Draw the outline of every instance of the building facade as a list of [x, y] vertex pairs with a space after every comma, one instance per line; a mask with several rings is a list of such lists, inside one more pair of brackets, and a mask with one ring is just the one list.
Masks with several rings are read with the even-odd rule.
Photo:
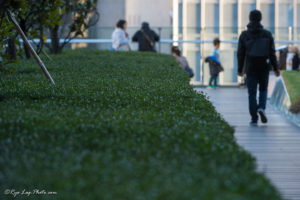
[[[171, 39], [173, 34], [172, 29], [172, 7], [173, 3], [172, 0], [98, 0], [98, 10], [100, 14], [100, 20], [96, 26], [90, 29], [89, 37], [92, 38], [110, 39], [113, 31], [118, 20], [123, 19], [127, 21], [128, 28], [127, 31], [131, 37], [141, 26], [141, 23], [147, 21], [150, 25], [162, 38], [167, 38]], [[169, 53], [169, 47], [162, 45], [158, 45], [157, 48], [162, 52]], [[108, 49], [110, 44], [98, 44], [96, 45], [90, 45], [102, 49]], [[137, 44], [132, 44], [133, 50], [137, 49]]]
[[[249, 12], [254, 9], [259, 9], [263, 14], [263, 18], [262, 23], [264, 27], [272, 31], [275, 35], [277, 39], [288, 39], [289, 33], [289, 27], [295, 28], [300, 27], [300, 0], [173, 0], [173, 12], [174, 14], [173, 27], [179, 27], [174, 29], [174, 35], [182, 34], [188, 37], [185, 33], [189, 30], [182, 30], [184, 29], [199, 28], [208, 30], [207, 32], [218, 34], [222, 37], [229, 38], [238, 33], [244, 30], [249, 21], [248, 18]], [[293, 39], [297, 38], [296, 28], [292, 33]]]
[[161, 27], [170, 29], [172, 25], [172, 20], [171, 16], [172, 8], [172, 0], [98, 0], [98, 10], [101, 17], [96, 27], [100, 32], [97, 37], [106, 38], [109, 36], [107, 34], [101, 35], [105, 29], [109, 29], [109, 33], [115, 26], [116, 22], [120, 19], [126, 19], [128, 26], [128, 32], [131, 33], [137, 30], [141, 25], [141, 23], [145, 21], [150, 23], [151, 26], [155, 28]]

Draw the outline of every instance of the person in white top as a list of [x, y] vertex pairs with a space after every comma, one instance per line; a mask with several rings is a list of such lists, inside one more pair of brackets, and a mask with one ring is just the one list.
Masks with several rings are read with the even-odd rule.
[[116, 26], [116, 28], [112, 34], [112, 46], [113, 50], [118, 51], [127, 51], [131, 50], [129, 36], [127, 32], [126, 33], [127, 23], [125, 20], [119, 20]]
[[286, 69], [287, 71], [291, 71], [293, 68], [293, 62], [294, 54], [295, 56], [294, 50], [292, 46], [290, 46], [287, 54], [286, 65]]

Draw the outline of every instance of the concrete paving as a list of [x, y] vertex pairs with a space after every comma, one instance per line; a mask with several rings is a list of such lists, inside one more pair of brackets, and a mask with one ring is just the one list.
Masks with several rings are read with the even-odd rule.
[[300, 200], [300, 128], [293, 124], [269, 107], [267, 109], [267, 114], [269, 122], [266, 126], [260, 123], [258, 127], [249, 127], [250, 117], [248, 111], [248, 97], [246, 89], [232, 88], [221, 88], [210, 90], [202, 88], [197, 88], [195, 90], [205, 92], [215, 106], [217, 110], [224, 118], [228, 123], [235, 127], [236, 132], [235, 135], [238, 143], [253, 155], [257, 159], [258, 169], [260, 172], [264, 172], [268, 178], [272, 181], [282, 194], [285, 199]]

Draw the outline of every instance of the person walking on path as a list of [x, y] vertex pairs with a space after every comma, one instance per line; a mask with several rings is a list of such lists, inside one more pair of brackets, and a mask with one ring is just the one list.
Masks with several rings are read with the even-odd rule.
[[209, 84], [208, 88], [215, 88], [217, 87], [217, 83], [218, 77], [220, 72], [224, 71], [224, 70], [221, 64], [220, 59], [219, 52], [220, 44], [221, 42], [219, 38], [217, 38], [213, 40], [213, 42], [214, 48], [212, 52], [212, 55], [206, 58], [205, 61], [209, 63], [210, 72], [211, 78], [210, 76]]
[[[249, 16], [250, 22], [247, 26], [247, 30], [242, 32], [239, 39], [237, 56], [238, 58], [238, 75], [243, 77], [243, 73], [244, 63], [246, 68], [245, 71], [247, 75], [247, 83], [249, 98], [249, 108], [251, 119], [250, 125], [257, 125], [258, 119], [258, 115], [259, 113], [262, 123], [267, 123], [267, 118], [265, 113], [267, 97], [267, 93], [269, 78], [269, 73], [272, 66], [276, 76], [280, 76], [280, 71], [279, 71], [276, 57], [275, 52], [275, 47], [274, 40], [272, 35], [269, 31], [265, 30], [261, 24], [262, 16], [261, 12], [257, 10], [251, 11]], [[257, 103], [257, 88], [259, 85], [259, 103]]]
[[156, 52], [155, 47], [155, 42], [159, 41], [160, 37], [152, 30], [150, 28], [149, 23], [145, 22], [141, 24], [143, 25], [142, 26], [141, 30], [137, 31], [134, 35], [132, 39], [133, 42], [138, 42], [139, 46], [139, 51], [145, 51], [152, 52]]
[[116, 28], [112, 34], [112, 49], [115, 51], [129, 51], [131, 50], [129, 36], [127, 32], [126, 33], [127, 26], [127, 22], [124, 20], [119, 20], [116, 26]]

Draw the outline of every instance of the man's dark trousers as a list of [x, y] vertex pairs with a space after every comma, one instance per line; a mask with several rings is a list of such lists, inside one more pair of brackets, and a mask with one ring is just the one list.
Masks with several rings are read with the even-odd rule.
[[[247, 83], [249, 98], [249, 109], [252, 119], [253, 122], [256, 122], [258, 119], [257, 109], [262, 108], [264, 110], [266, 109], [266, 105], [268, 92], [268, 88], [269, 74], [267, 73], [261, 73], [263, 74], [251, 75], [247, 75]], [[259, 85], [259, 101], [257, 104], [257, 88]]]

